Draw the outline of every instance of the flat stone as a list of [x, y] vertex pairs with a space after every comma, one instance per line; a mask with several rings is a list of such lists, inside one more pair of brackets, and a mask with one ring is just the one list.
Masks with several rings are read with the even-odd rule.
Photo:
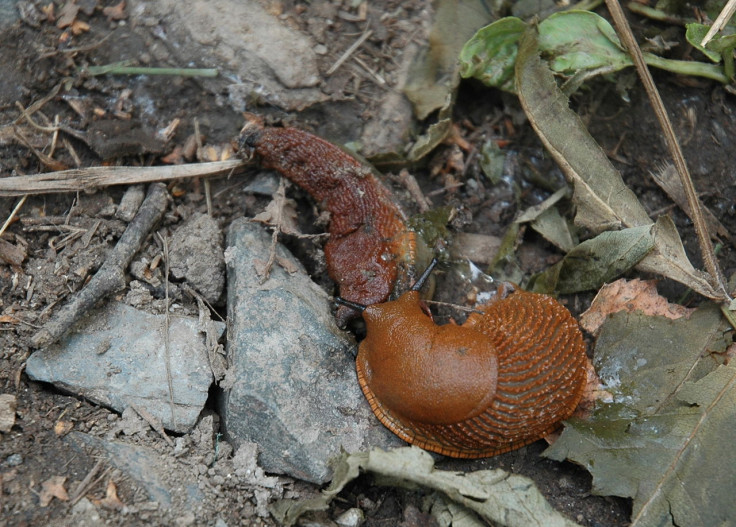
[[252, 441], [260, 446], [260, 464], [266, 472], [282, 473], [321, 484], [330, 478], [329, 460], [344, 450], [354, 452], [376, 446], [387, 448], [401, 444], [374, 416], [358, 385], [354, 362], [355, 343], [352, 336], [338, 328], [334, 321], [328, 296], [309, 277], [300, 263], [282, 246], [277, 246], [277, 257], [288, 260], [298, 271], [291, 276], [276, 262], [269, 277], [263, 284], [254, 267], [268, 260], [271, 235], [260, 225], [240, 219], [233, 222], [229, 230], [226, 257], [228, 272], [228, 355], [231, 366], [229, 377], [231, 386], [223, 399], [221, 414], [228, 439], [237, 446]]
[[[164, 315], [153, 315], [117, 302], [110, 302], [85, 316], [57, 343], [34, 353], [27, 361], [26, 372], [32, 380], [52, 383], [60, 388], [121, 412], [127, 407], [136, 405], [161, 420], [165, 428], [181, 433], [189, 431], [194, 425], [207, 399], [209, 388], [213, 381], [205, 341], [196, 318], [170, 316], [169, 355], [167, 361], [165, 335], [166, 321]], [[216, 323], [217, 330], [221, 336], [225, 325]], [[169, 396], [169, 376], [172, 384], [173, 398]]]

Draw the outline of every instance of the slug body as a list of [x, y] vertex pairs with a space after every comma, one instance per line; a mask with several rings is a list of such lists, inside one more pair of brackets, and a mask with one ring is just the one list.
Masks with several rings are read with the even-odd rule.
[[482, 313], [473, 313], [463, 325], [436, 325], [422, 308], [418, 291], [409, 291], [395, 301], [366, 307], [363, 314], [368, 334], [358, 349], [357, 369], [360, 385], [375, 414], [384, 425], [404, 440], [427, 450], [454, 457], [471, 458], [491, 456], [524, 446], [548, 434], [573, 413], [581, 398], [586, 379], [584, 343], [577, 322], [564, 307], [551, 297], [517, 290], [509, 295], [481, 307]]
[[[324, 248], [329, 276], [337, 283], [341, 296], [347, 300], [367, 305], [385, 302], [396, 288], [406, 287], [413, 273], [416, 244], [416, 235], [407, 228], [404, 214], [392, 199], [386, 187], [376, 178], [371, 169], [338, 147], [312, 134], [293, 128], [264, 127], [257, 119], [250, 119], [241, 132], [240, 142], [256, 156], [265, 168], [274, 169], [309, 193], [331, 215], [329, 229], [330, 237]], [[352, 310], [340, 306], [337, 315], [338, 321], [342, 323], [357, 314]]]

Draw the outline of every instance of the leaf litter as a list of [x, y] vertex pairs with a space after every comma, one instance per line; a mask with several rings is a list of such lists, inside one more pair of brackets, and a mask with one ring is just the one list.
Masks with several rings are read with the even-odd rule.
[[[723, 439], [734, 434], [736, 415], [732, 410], [736, 396], [736, 369], [728, 364], [728, 351], [733, 334], [717, 305], [706, 303], [695, 311], [669, 304], [657, 295], [653, 282], [633, 284], [622, 281], [601, 290], [589, 312], [581, 318], [587, 330], [597, 335], [593, 362], [602, 380], [592, 417], [571, 419], [557, 442], [545, 454], [555, 460], [574, 460], [593, 474], [593, 493], [634, 498], [633, 525], [712, 525], [729, 523], [732, 500], [723, 489], [732, 489], [731, 472], [722, 468], [736, 465], [736, 457]], [[599, 34], [582, 42], [600, 46], [597, 52], [577, 53], [574, 46], [561, 46], [555, 51], [550, 43], [561, 40], [565, 34], [541, 29], [554, 15], [540, 24], [538, 41], [535, 28], [513, 19], [503, 19], [479, 31], [462, 51], [463, 75], [476, 77], [487, 84], [516, 92], [535, 131], [574, 187], [575, 224], [598, 236], [573, 247], [559, 263], [531, 281], [535, 290], [567, 292], [595, 289], [636, 266], [639, 271], [653, 272], [675, 280], [712, 299], [723, 300], [723, 295], [712, 287], [709, 275], [692, 267], [672, 220], [664, 215], [653, 221], [574, 112], [552, 74], [564, 72], [575, 82], [606, 66], [615, 70], [630, 64], [627, 54], [618, 64], [612, 58], [624, 53], [609, 23], [598, 25]], [[727, 233], [710, 220], [710, 232], [727, 238]], [[590, 15], [570, 14], [569, 20], [594, 20]], [[547, 62], [540, 59], [540, 49]]]

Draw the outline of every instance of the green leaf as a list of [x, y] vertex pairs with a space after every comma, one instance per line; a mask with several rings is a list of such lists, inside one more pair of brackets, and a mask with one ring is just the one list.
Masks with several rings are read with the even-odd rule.
[[653, 225], [648, 225], [621, 230], [604, 232], [592, 239], [583, 242], [568, 252], [562, 260], [543, 273], [538, 286], [535, 278], [532, 290], [536, 292], [550, 293], [554, 290], [566, 294], [599, 288], [603, 284], [611, 281], [633, 267], [653, 249], [654, 245]]
[[686, 25], [686, 39], [690, 44], [701, 52], [714, 63], [719, 63], [722, 57], [720, 52], [713, 51], [701, 45], [703, 39], [711, 27], [697, 23], [691, 23]]
[[582, 70], [597, 70], [603, 68], [608, 72], [617, 71], [633, 64], [628, 55], [624, 50], [613, 28], [605, 19], [590, 11], [573, 10], [554, 14], [539, 24], [539, 46], [544, 56], [548, 58], [551, 69], [556, 72], [569, 75]]
[[[588, 11], [572, 10], [553, 14], [539, 24], [539, 49], [554, 73], [570, 78], [566, 84], [566, 92], [571, 92], [586, 80], [594, 76], [617, 71], [633, 64], [628, 55], [623, 49], [611, 25], [599, 15]], [[527, 24], [517, 18], [507, 16], [480, 30], [465, 44], [460, 54], [460, 74], [466, 78], [473, 77], [490, 86], [514, 93], [516, 89], [512, 73], [518, 52], [518, 44]], [[648, 65], [685, 75], [701, 76], [726, 83], [730, 80], [720, 66], [693, 61], [682, 61], [663, 58], [649, 53], [643, 53]]]
[[720, 365], [719, 354], [724, 352], [730, 343], [730, 334], [717, 306], [708, 305], [695, 311], [690, 317], [676, 320], [622, 312], [611, 315], [602, 327], [594, 352], [594, 364], [606, 389], [611, 393], [611, 402], [599, 403], [590, 420], [571, 419], [557, 442], [544, 454], [558, 461], [567, 458], [584, 466], [593, 476], [593, 489], [596, 494], [613, 495], [634, 498], [632, 525], [643, 526], [687, 525], [692, 527], [730, 524], [733, 517], [732, 501], [733, 473], [727, 467], [736, 466], [736, 452], [728, 441], [736, 432], [736, 368]]
[[496, 87], [509, 92], [515, 92], [514, 83], [514, 69], [518, 48], [518, 41], [527, 26], [526, 22], [514, 17], [505, 17], [481, 29], [465, 44], [460, 53], [460, 73], [463, 78], [475, 78], [487, 85]]

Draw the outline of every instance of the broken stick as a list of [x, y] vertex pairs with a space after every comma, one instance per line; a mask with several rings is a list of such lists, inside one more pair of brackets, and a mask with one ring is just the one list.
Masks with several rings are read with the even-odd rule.
[[126, 286], [125, 271], [150, 231], [163, 215], [168, 203], [168, 195], [165, 185], [158, 183], [150, 185], [146, 198], [135, 216], [101, 267], [85, 287], [74, 296], [71, 301], [56, 312], [52, 317], [31, 339], [32, 345], [38, 348], [51, 344], [59, 338], [85, 313], [99, 301], [116, 291]]

